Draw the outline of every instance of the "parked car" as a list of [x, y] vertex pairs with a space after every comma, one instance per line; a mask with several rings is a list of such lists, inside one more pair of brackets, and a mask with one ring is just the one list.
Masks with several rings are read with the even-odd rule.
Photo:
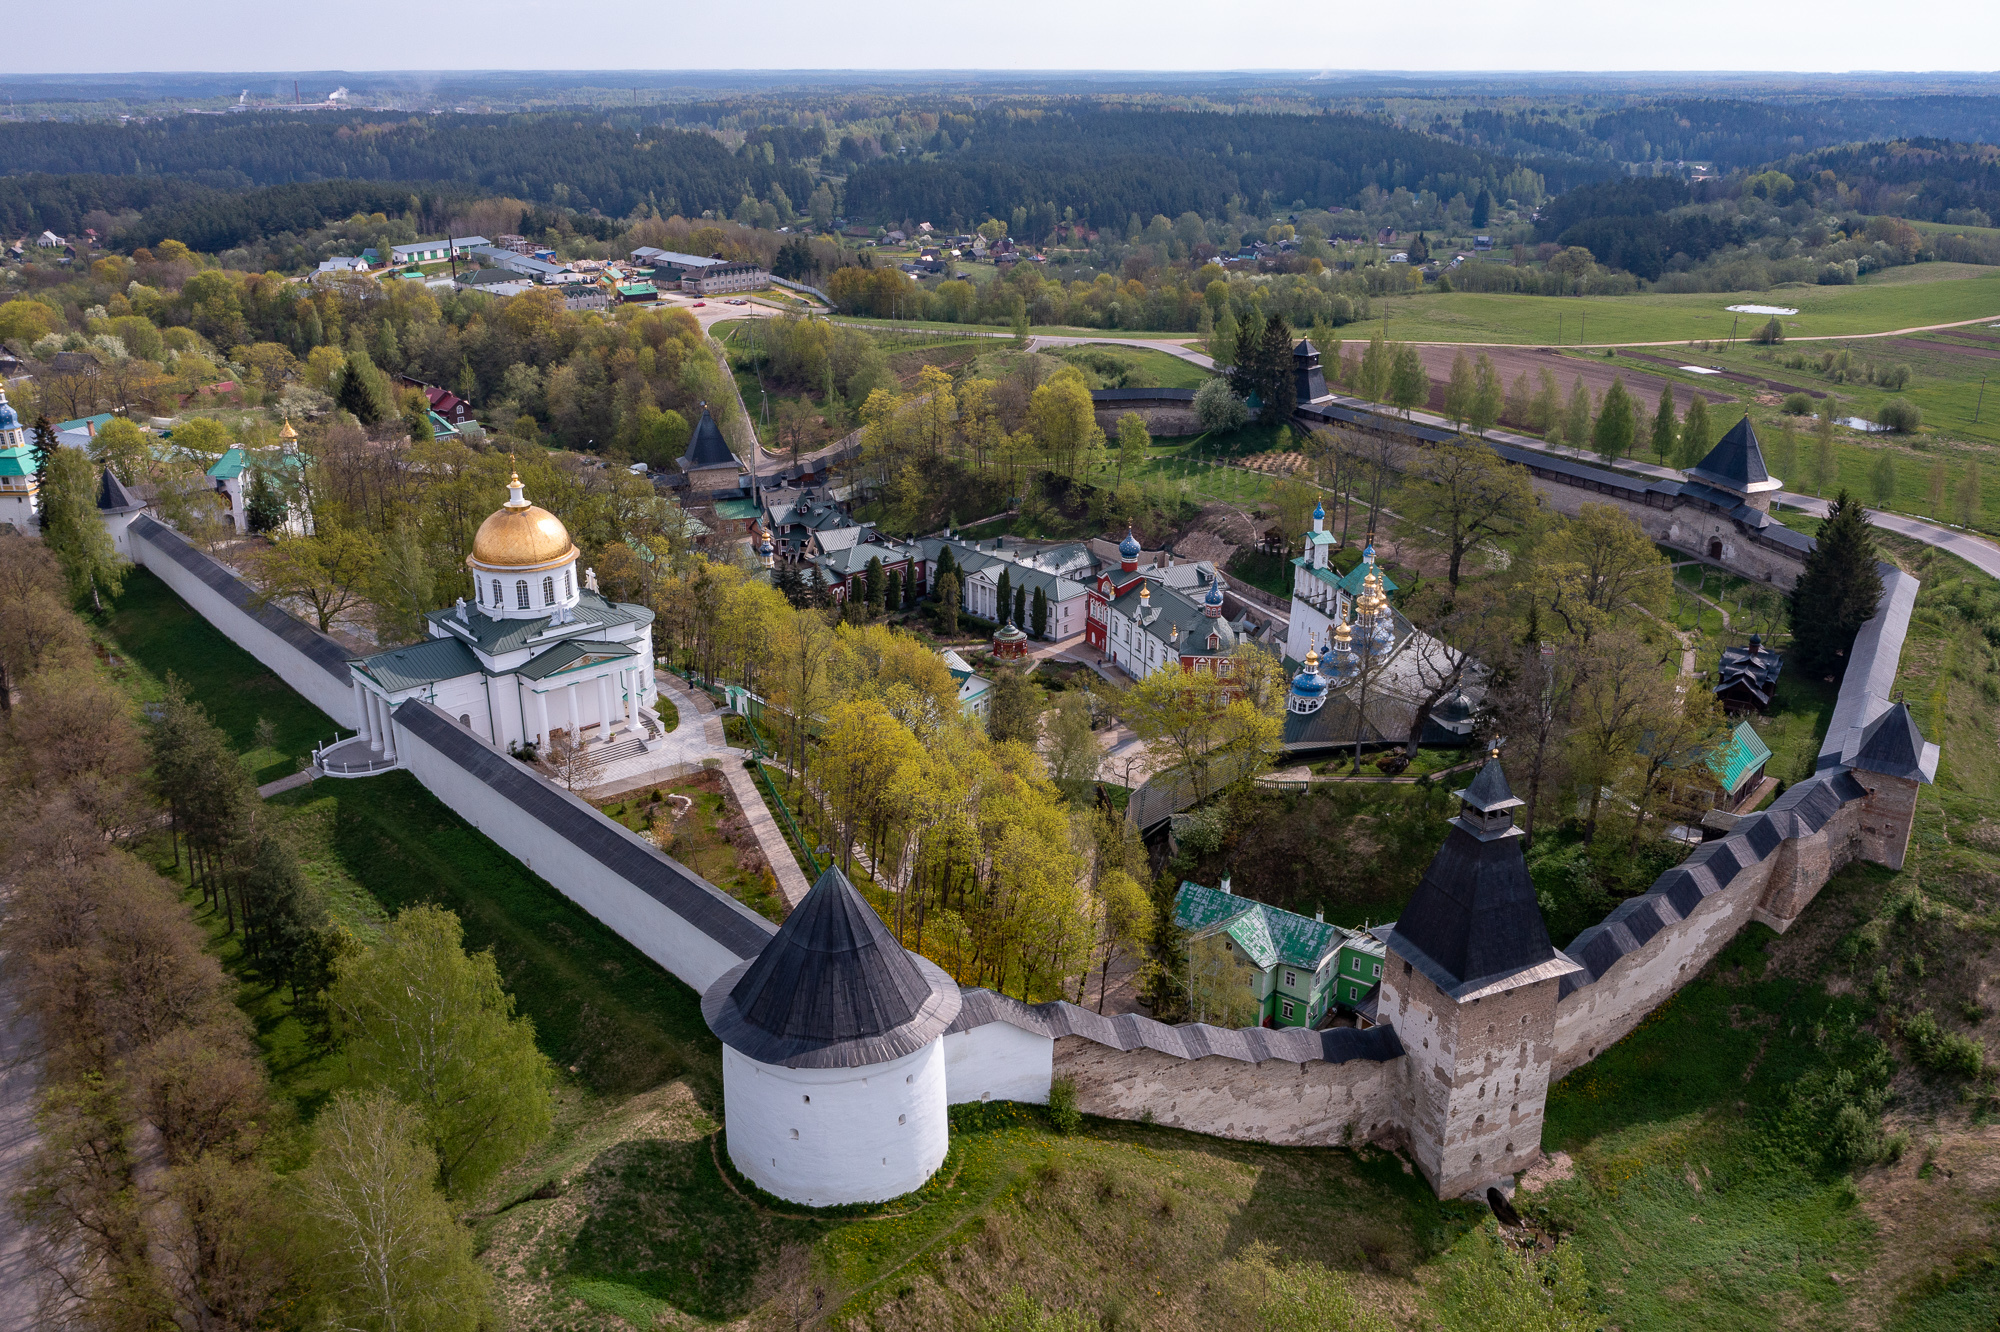
[[692, 308], [704, 308], [707, 302], [698, 301], [693, 303]]
[[745, 306], [749, 304], [749, 300], [742, 298], [730, 298], [725, 301], [726, 304], [734, 306]]

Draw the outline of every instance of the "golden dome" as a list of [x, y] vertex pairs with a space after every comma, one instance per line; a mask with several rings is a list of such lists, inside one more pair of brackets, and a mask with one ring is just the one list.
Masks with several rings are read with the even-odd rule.
[[469, 563], [488, 568], [532, 570], [566, 564], [579, 556], [564, 524], [551, 513], [525, 500], [521, 481], [516, 473], [509, 482], [510, 500], [482, 523], [475, 537]]
[[296, 441], [299, 437], [297, 432], [286, 415], [278, 438], [289, 443]]

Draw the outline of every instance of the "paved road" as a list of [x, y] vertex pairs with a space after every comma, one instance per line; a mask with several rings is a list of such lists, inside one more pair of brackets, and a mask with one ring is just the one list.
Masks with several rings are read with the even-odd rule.
[[[1994, 578], [2000, 578], [2000, 546], [1986, 538], [1931, 521], [1900, 514], [1868, 510], [1869, 524], [1959, 556]], [[1551, 444], [1539, 439], [1502, 430], [1488, 431], [1487, 439], [1599, 466], [1605, 465], [1601, 457], [1593, 452]], [[1627, 457], [1615, 465], [1621, 470], [1670, 481], [1682, 480], [1681, 471]], [[1815, 516], [1825, 516], [1827, 501], [1800, 493], [1781, 491], [1774, 497], [1783, 504]], [[1450, 424], [1441, 417], [1425, 412], [1412, 412], [1410, 420], [1447, 429]], [[1360, 399], [1335, 395], [1338, 403], [1366, 411], [1380, 406]]]
[[[1949, 330], [1954, 328], [1993, 323], [2000, 318], [2000, 313], [1979, 318], [1890, 330], [1876, 333], [1807, 335], [1786, 334], [1785, 342], [1832, 341], [1890, 338], [1925, 332]], [[1682, 338], [1651, 342], [1621, 341], [1606, 343], [1562, 343], [1561, 347], [1591, 349], [1638, 347], [1686, 347], [1692, 342], [1704, 339]], [[1553, 345], [1536, 342], [1489, 342], [1485, 343], [1447, 341], [1443, 342], [1417, 342], [1412, 345], [1472, 347], [1505, 347], [1514, 348]]]

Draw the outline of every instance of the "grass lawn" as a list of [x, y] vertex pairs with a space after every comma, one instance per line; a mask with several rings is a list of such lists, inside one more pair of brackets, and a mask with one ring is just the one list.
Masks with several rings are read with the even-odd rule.
[[1109, 344], [1054, 347], [1048, 354], [1094, 371], [1104, 387], [1196, 389], [1210, 377], [1210, 372], [1191, 362], [1167, 352]]
[[1388, 338], [1401, 341], [1529, 344], [1667, 342], [1728, 338], [1734, 326], [1741, 337], [1753, 332], [1759, 317], [1729, 313], [1729, 305], [1751, 303], [1796, 307], [1801, 313], [1785, 320], [1792, 337], [1836, 336], [1885, 332], [1907, 327], [2000, 316], [2000, 270], [1970, 265], [1933, 263], [1886, 270], [1852, 286], [1785, 286], [1768, 292], [1668, 294], [1575, 298], [1460, 292], [1375, 299], [1375, 323], [1353, 326], [1353, 337], [1367, 338], [1385, 315]]

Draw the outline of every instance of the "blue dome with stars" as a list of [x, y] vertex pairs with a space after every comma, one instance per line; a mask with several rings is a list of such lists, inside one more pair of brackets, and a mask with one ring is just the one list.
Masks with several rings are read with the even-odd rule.
[[1224, 604], [1224, 596], [1219, 576], [1211, 581], [1209, 591], [1205, 601], [1206, 606], [1218, 607]]
[[1142, 552], [1141, 544], [1132, 530], [1128, 527], [1128, 534], [1119, 547], [1119, 554], [1126, 559], [1137, 559]]

